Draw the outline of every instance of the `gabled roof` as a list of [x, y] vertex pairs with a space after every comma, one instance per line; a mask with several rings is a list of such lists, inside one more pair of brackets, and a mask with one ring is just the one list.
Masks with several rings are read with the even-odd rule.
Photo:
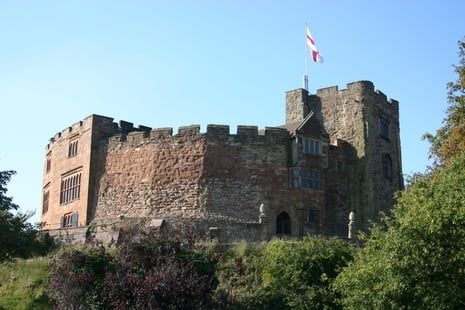
[[312, 110], [311, 112], [307, 114], [307, 116], [301, 121], [297, 121], [285, 124], [286, 125], [279, 126], [279, 128], [284, 128], [288, 130], [291, 135], [295, 136], [298, 132], [302, 130], [302, 129], [312, 117], [313, 117], [314, 113]]

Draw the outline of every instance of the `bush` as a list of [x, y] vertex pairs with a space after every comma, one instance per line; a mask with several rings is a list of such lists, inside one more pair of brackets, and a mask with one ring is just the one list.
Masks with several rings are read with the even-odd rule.
[[123, 243], [115, 255], [108, 255], [103, 248], [93, 248], [89, 250], [74, 250], [65, 252], [54, 260], [52, 268], [53, 272], [49, 281], [48, 290], [50, 297], [54, 299], [57, 307], [61, 309], [202, 309], [213, 307], [212, 292], [218, 284], [214, 278], [215, 266], [210, 257], [206, 252], [198, 250], [190, 240], [180, 240], [174, 231], [146, 233], [139, 231], [133, 233], [138, 236], [136, 240]]
[[223, 250], [217, 269], [218, 278], [220, 282], [217, 293], [220, 299], [227, 301], [223, 308], [232, 309], [337, 309], [341, 308], [337, 302], [338, 294], [331, 288], [331, 284], [338, 273], [351, 260], [355, 251], [351, 245], [343, 241], [335, 239], [313, 238], [308, 237], [298, 241], [275, 240], [268, 243], [240, 243], [229, 249]]
[[338, 295], [330, 286], [342, 268], [346, 266], [353, 258], [354, 250], [350, 244], [338, 239], [311, 238], [307, 237], [300, 241], [289, 241], [277, 240], [270, 242], [264, 254], [263, 281], [268, 294], [281, 301], [283, 308], [296, 309], [341, 309], [337, 301]]

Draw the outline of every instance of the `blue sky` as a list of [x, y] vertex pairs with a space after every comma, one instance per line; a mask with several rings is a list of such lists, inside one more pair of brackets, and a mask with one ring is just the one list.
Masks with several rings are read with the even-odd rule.
[[276, 126], [284, 123], [285, 115], [284, 91], [302, 87], [302, 75], [305, 71], [304, 24], [307, 23], [325, 60], [323, 64], [309, 63], [309, 90], [314, 93], [318, 88], [338, 85], [341, 90], [347, 83], [359, 80], [371, 80], [380, 91], [400, 102], [401, 139], [404, 173], [422, 172], [428, 164], [428, 143], [420, 139], [423, 134], [440, 128], [446, 107], [446, 82], [457, 80], [452, 65], [458, 63], [458, 41], [465, 36], [465, 0], [391, 0], [265, 1], [261, 0], [131, 1], [43, 1], [0, 0], [0, 106], [2, 141], [0, 148], [0, 170], [16, 170], [17, 174], [8, 185], [8, 193], [23, 211], [37, 211], [32, 221], [39, 221], [44, 150], [49, 138], [59, 131], [91, 114], [100, 114], [156, 128], [200, 124], [203, 132], [208, 124], [229, 124], [234, 134], [236, 125]]

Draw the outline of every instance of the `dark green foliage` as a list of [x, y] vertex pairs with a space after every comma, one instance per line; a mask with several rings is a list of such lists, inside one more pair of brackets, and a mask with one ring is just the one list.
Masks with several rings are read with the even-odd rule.
[[356, 257], [355, 261], [338, 276], [335, 286], [343, 295], [342, 302], [347, 309], [465, 309], [465, 186], [465, 153], [451, 159], [447, 165], [424, 178], [419, 178], [405, 191], [400, 195], [398, 203], [392, 213], [392, 219], [385, 218], [385, 228], [377, 227], [373, 229], [372, 234], [368, 239], [365, 247]]
[[339, 309], [337, 302], [338, 295], [331, 289], [330, 285], [342, 267], [346, 266], [353, 256], [354, 248], [349, 244], [341, 240], [309, 237], [299, 241], [274, 240], [268, 243], [260, 243], [256, 244], [244, 243], [238, 245], [228, 251], [224, 252], [225, 256], [221, 258], [218, 268], [219, 288], [227, 300], [226, 309]]
[[212, 293], [217, 283], [214, 277], [215, 268], [210, 256], [194, 247], [188, 240], [181, 240], [177, 238], [175, 232], [163, 233], [154, 232], [146, 233], [138, 230], [136, 240], [123, 243], [116, 255], [110, 256], [101, 248], [84, 251], [75, 250], [67, 252], [56, 258], [52, 267], [53, 272], [49, 280], [48, 290], [50, 297], [56, 301], [57, 308], [62, 309], [207, 309], [213, 306], [212, 299]]
[[6, 186], [15, 171], [0, 171], [0, 262], [9, 259], [16, 257], [20, 257], [25, 258], [30, 257], [35, 254], [45, 254], [51, 245], [50, 240], [45, 236], [39, 235], [38, 228], [26, 221], [33, 215], [31, 214], [23, 214], [18, 212], [19, 206], [14, 203], [11, 197], [6, 196], [7, 189]]
[[307, 237], [300, 241], [287, 241], [277, 240], [270, 243], [265, 251], [264, 258], [263, 280], [266, 288], [275, 298], [279, 296], [288, 309], [339, 309], [337, 302], [337, 294], [331, 290], [330, 285], [342, 267], [346, 266], [353, 256], [354, 250], [351, 245], [341, 240], [337, 239], [311, 238]]

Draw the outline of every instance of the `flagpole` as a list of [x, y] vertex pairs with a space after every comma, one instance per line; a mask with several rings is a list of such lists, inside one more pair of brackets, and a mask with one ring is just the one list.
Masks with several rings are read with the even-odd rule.
[[304, 47], [305, 57], [305, 74], [303, 78], [303, 88], [308, 91], [308, 46], [306, 42], [306, 33], [307, 25], [305, 22], [304, 37], [304, 41], [305, 49]]

